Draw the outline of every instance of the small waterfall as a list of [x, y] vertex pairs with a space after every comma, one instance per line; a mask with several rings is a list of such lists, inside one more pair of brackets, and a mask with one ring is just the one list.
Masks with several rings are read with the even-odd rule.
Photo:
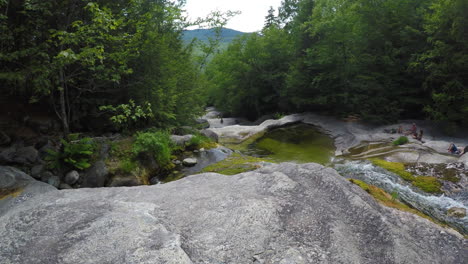
[[381, 188], [390, 193], [397, 192], [401, 200], [419, 210], [429, 215], [458, 229], [464, 233], [468, 233], [468, 216], [461, 218], [451, 217], [447, 215], [447, 210], [453, 207], [464, 208], [468, 210], [468, 205], [467, 200], [463, 198], [466, 194], [455, 197], [448, 197], [443, 195], [439, 196], [431, 195], [420, 192], [413, 188], [398, 176], [379, 167], [377, 167], [366, 161], [348, 161], [342, 164], [336, 164], [335, 169], [341, 173], [344, 177], [358, 179]]

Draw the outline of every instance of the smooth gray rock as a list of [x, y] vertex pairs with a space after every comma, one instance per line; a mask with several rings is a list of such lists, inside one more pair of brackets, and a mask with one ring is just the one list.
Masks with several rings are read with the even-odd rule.
[[74, 188], [69, 185], [65, 183], [60, 183], [59, 188], [61, 190], [69, 189], [73, 189]]
[[171, 141], [175, 144], [179, 146], [184, 146], [192, 139], [193, 135], [187, 135], [181, 136], [175, 135], [171, 135]]
[[138, 186], [144, 184], [135, 177], [113, 177], [110, 181], [110, 183], [106, 186], [111, 187], [117, 187], [128, 186], [126, 187], [134, 186]]
[[467, 210], [464, 208], [452, 207], [454, 208], [450, 208], [447, 213], [450, 216], [460, 218], [466, 217], [467, 213]]
[[105, 183], [108, 178], [109, 173], [104, 161], [98, 161], [89, 168], [83, 172], [82, 176], [83, 178], [83, 182], [80, 186], [86, 188], [91, 188], [104, 187]]
[[0, 209], [0, 260], [8, 264], [25, 263], [72, 264], [89, 263], [249, 263], [330, 263], [465, 263], [468, 256], [466, 239], [451, 229], [446, 229], [418, 216], [381, 206], [363, 190], [349, 182], [332, 169], [315, 164], [302, 164], [282, 163], [267, 166], [255, 171], [232, 176], [209, 173], [191, 176], [168, 184], [122, 188], [81, 189], [75, 190], [51, 191], [35, 197], [23, 196], [8, 199], [16, 204], [6, 211]]
[[24, 147], [20, 148], [16, 151], [15, 156], [13, 160], [13, 162], [21, 164], [26, 165], [34, 164], [36, 161], [38, 157], [38, 151], [32, 146], [28, 146], [30, 147]]
[[202, 129], [205, 129], [210, 127], [210, 124], [207, 119], [199, 118], [200, 119], [196, 119], [197, 126]]
[[31, 169], [31, 176], [37, 179], [40, 179], [41, 175], [45, 168], [46, 167], [42, 164], [40, 164], [33, 166]]
[[187, 158], [182, 161], [182, 162], [184, 166], [190, 167], [195, 166], [198, 162], [196, 158]]
[[49, 178], [48, 177], [47, 183], [55, 187], [55, 188], [59, 188], [59, 187], [61, 183], [60, 178], [57, 176], [53, 176]]
[[211, 139], [215, 142], [218, 142], [219, 139], [217, 134], [214, 132], [210, 130], [205, 129], [205, 130], [200, 131], [201, 134]]
[[65, 175], [64, 182], [69, 185], [73, 185], [79, 180], [80, 176], [78, 172], [74, 170], [69, 172]]
[[42, 182], [46, 182], [47, 183], [49, 179], [55, 176], [52, 172], [48, 171], [43, 171], [40, 175], [40, 179]]
[[0, 164], [8, 164], [13, 162], [15, 156], [16, 150], [17, 149], [13, 146], [8, 148], [1, 151], [0, 152]]
[[[29, 200], [34, 200], [38, 196], [47, 193], [47, 192], [56, 190], [54, 187], [48, 184], [34, 180], [32, 177], [15, 168], [11, 167], [0, 166], [0, 188], [1, 192], [18, 191], [19, 195], [15, 197], [9, 196], [1, 196], [5, 194], [0, 194], [0, 221], [3, 221], [2, 215], [9, 213], [9, 210], [14, 208], [20, 205], [20, 204]], [[2, 258], [0, 253], [0, 263], [5, 263], [4, 259]], [[0, 252], [4, 251], [2, 247], [0, 247]]]

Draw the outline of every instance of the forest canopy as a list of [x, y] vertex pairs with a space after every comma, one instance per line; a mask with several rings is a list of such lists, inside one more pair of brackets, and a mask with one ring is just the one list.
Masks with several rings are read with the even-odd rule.
[[452, 128], [468, 125], [468, 0], [284, 0], [277, 12], [272, 6], [266, 15], [264, 28], [260, 32], [238, 36], [227, 48], [220, 49], [222, 27], [236, 12], [214, 13], [208, 23], [216, 34], [203, 43], [183, 43], [183, 33], [188, 24], [183, 12], [185, 1], [155, 0], [0, 0], [0, 87], [4, 95], [31, 105], [38, 105], [57, 116], [66, 135], [70, 130], [93, 130], [90, 120], [108, 120], [112, 114], [120, 113], [119, 128], [154, 126], [164, 128], [185, 125], [201, 114], [204, 106], [211, 105], [228, 114], [255, 119], [266, 114], [312, 111], [343, 117], [353, 115], [372, 122], [390, 122], [405, 118], [431, 119], [445, 122]]
[[222, 53], [216, 56], [206, 70], [206, 77], [210, 82], [210, 101], [223, 111], [255, 119], [265, 114], [290, 112], [315, 111], [341, 116], [356, 115], [373, 122], [391, 122], [403, 118], [427, 118], [446, 122], [452, 127], [468, 125], [468, 1], [463, 0], [284, 0], [277, 13], [271, 8], [265, 19], [265, 28], [260, 32], [236, 40]]
[[190, 47], [185, 47], [182, 41], [182, 32], [186, 25], [182, 12], [183, 1], [153, 0], [96, 0], [67, 0], [63, 1], [47, 0], [0, 0], [0, 68], [0, 87], [5, 95], [44, 105], [59, 117], [66, 133], [71, 129], [82, 129], [89, 119], [101, 116], [100, 106], [125, 104], [129, 105], [130, 99], [136, 106], [151, 105], [151, 114], [144, 122], [161, 127], [181, 124], [199, 114], [202, 108], [197, 82], [199, 71], [192, 62]]

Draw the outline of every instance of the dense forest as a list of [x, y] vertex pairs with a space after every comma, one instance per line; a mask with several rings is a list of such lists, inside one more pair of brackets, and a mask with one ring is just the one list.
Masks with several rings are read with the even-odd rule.
[[391, 122], [403, 118], [431, 119], [446, 122], [448, 130], [468, 124], [468, 0], [284, 0], [277, 13], [272, 7], [266, 17], [264, 29], [259, 33], [245, 36], [234, 41], [226, 51], [216, 56], [206, 70], [206, 75], [209, 82], [209, 101], [225, 112], [254, 119], [265, 114], [310, 111], [320, 112], [340, 116], [356, 115], [371, 122]]
[[3, 95], [18, 101], [22, 100], [52, 112], [59, 118], [65, 132], [87, 129], [91, 119], [108, 119], [113, 116], [113, 121], [120, 127], [135, 127], [151, 125], [162, 127], [179, 125], [194, 118], [203, 109], [198, 84], [199, 70], [196, 64], [192, 62], [191, 47], [183, 46], [182, 33], [187, 24], [182, 14], [183, 1], [179, 2], [164, 0], [149, 1], [145, 0], [130, 1], [126, 0], [111, 1], [107, 0], [90, 1], [76, 0], [57, 1], [53, 0], [2, 0], [0, 4], [0, 14], [1, 42], [0, 47], [1, 87]]
[[[29, 105], [37, 105], [58, 117], [65, 134], [71, 131], [92, 130], [90, 119], [112, 120], [115, 128], [134, 128], [152, 126], [164, 128], [187, 124], [200, 114], [204, 106], [212, 104], [226, 113], [255, 119], [265, 114], [312, 111], [341, 116], [355, 115], [372, 122], [388, 122], [403, 118], [430, 119], [447, 122], [452, 129], [468, 125], [468, 18], [468, 0], [284, 0], [277, 13], [272, 7], [266, 17], [264, 30], [239, 36], [225, 50], [213, 47], [222, 43], [219, 28], [204, 44], [184, 43], [183, 30], [192, 24], [187, 22], [183, 12], [184, 1], [154, 0], [65, 0], [0, 0], [0, 87], [4, 96]], [[225, 26], [227, 18], [218, 13], [208, 25]]]

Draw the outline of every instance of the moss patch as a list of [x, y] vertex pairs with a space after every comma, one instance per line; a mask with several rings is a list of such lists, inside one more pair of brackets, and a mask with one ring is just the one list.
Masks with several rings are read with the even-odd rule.
[[209, 172], [213, 172], [222, 174], [227, 175], [233, 175], [257, 169], [260, 166], [256, 163], [263, 162], [272, 162], [271, 160], [267, 159], [260, 158], [242, 155], [234, 152], [231, 156], [224, 160], [217, 163], [211, 165], [203, 169], [200, 173]]
[[[257, 140], [265, 135], [265, 132], [260, 132], [258, 133], [253, 135], [246, 139], [242, 141], [234, 141], [231, 139], [221, 138], [220, 140], [221, 144], [231, 149], [241, 151], [245, 151], [248, 149], [249, 145], [253, 144]], [[242, 137], [247, 136], [247, 133], [240, 133]]]
[[437, 194], [442, 193], [441, 189], [442, 185], [436, 177], [428, 176], [416, 176], [409, 172], [405, 170], [405, 166], [403, 163], [391, 162], [386, 161], [381, 159], [369, 159], [375, 165], [383, 168], [398, 175], [405, 180], [411, 182], [415, 186], [426, 192], [431, 193]]
[[412, 213], [427, 219], [442, 226], [446, 226], [427, 215], [401, 202], [397, 199], [395, 199], [389, 194], [382, 189], [377, 187], [373, 185], [370, 185], [362, 181], [354, 179], [349, 179], [350, 182], [359, 186], [373, 197], [380, 203], [388, 207], [394, 208], [398, 210]]
[[13, 198], [18, 196], [19, 195], [23, 192], [23, 188], [16, 188], [8, 189], [0, 188], [0, 200], [7, 199], [5, 198], [11, 197]]
[[309, 162], [316, 162], [322, 164], [328, 164], [333, 156], [335, 151], [333, 140], [329, 137], [321, 133], [314, 126], [303, 124], [297, 124], [290, 126], [276, 128], [266, 133], [258, 133], [239, 144], [231, 146], [228, 146], [234, 149], [243, 152], [244, 154], [270, 158], [278, 162], [293, 161], [302, 163]]

